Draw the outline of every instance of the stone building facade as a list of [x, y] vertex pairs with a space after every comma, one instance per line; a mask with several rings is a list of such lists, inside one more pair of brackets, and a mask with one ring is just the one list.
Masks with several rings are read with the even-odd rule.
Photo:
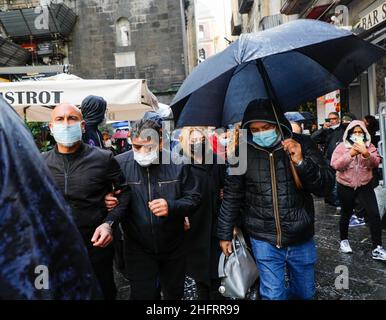
[[81, 1], [73, 1], [73, 9], [78, 16], [78, 21], [72, 34], [69, 46], [69, 60], [75, 73], [82, 77], [114, 79], [127, 78], [143, 78], [148, 80], [148, 84], [152, 91], [164, 102], [168, 103], [173, 95], [186, 77], [183, 33], [185, 28], [184, 9], [182, 1], [178, 0], [83, 0]]
[[71, 33], [66, 42], [66, 56], [62, 61], [69, 64], [71, 72], [83, 78], [100, 78], [109, 79], [142, 78], [147, 79], [149, 87], [157, 96], [161, 102], [169, 103], [183, 81], [186, 77], [189, 70], [186, 65], [190, 59], [187, 44], [190, 32], [189, 26], [193, 27], [189, 15], [195, 2], [188, 0], [45, 0], [0, 0], [0, 10], [4, 11], [8, 10], [29, 8], [48, 3], [63, 3], [77, 14], [77, 21]]

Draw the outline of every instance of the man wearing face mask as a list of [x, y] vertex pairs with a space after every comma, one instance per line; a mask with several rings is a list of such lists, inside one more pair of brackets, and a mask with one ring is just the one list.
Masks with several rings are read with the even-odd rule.
[[[347, 126], [347, 124], [340, 121], [339, 113], [335, 112], [328, 113], [328, 120], [324, 123], [322, 128], [313, 133], [311, 137], [314, 142], [322, 146], [323, 146], [324, 154], [329, 164], [330, 163], [332, 155], [336, 147], [342, 140], [344, 132]], [[337, 187], [336, 182], [331, 191], [327, 194], [325, 198], [325, 202], [333, 206], [338, 207], [340, 206], [339, 200], [337, 194]]]
[[[243, 230], [249, 237], [260, 275], [260, 294], [263, 299], [313, 299], [315, 292], [315, 281], [314, 268], [316, 260], [316, 251], [313, 239], [314, 231], [314, 205], [311, 193], [321, 196], [333, 183], [333, 172], [315, 145], [309, 137], [291, 132], [291, 126], [282, 114], [277, 114], [284, 137], [281, 136], [270, 100], [255, 100], [250, 103], [245, 111], [242, 128], [247, 130], [247, 154], [241, 155], [247, 157], [247, 171], [241, 175], [226, 175], [224, 193], [218, 221], [218, 235], [221, 248], [226, 256], [232, 252], [233, 229], [240, 217]], [[295, 181], [290, 162], [293, 164], [302, 184], [302, 188], [297, 187]], [[289, 274], [289, 288], [287, 289], [285, 271], [287, 267]]]
[[126, 178], [127, 189], [121, 194], [118, 205], [117, 199], [106, 196], [106, 205], [110, 208], [115, 207], [107, 217], [116, 223], [120, 221], [124, 234], [124, 255], [126, 271], [126, 277], [130, 280], [131, 294], [130, 300], [159, 300], [161, 290], [164, 298], [174, 300], [183, 298], [185, 273], [184, 218], [191, 215], [200, 203], [200, 192], [197, 179], [191, 175], [190, 166], [181, 164], [169, 163], [163, 163], [162, 154], [162, 139], [160, 139], [162, 123], [160, 118], [147, 118], [135, 122], [131, 130], [132, 150], [122, 154], [116, 157]]
[[52, 112], [52, 117], [49, 125], [51, 132], [57, 144], [53, 150], [43, 154], [45, 160], [57, 185], [62, 192], [72, 211], [75, 222], [84, 240], [93, 268], [101, 287], [105, 299], [115, 299], [116, 290], [113, 277], [113, 248], [109, 244], [112, 240], [112, 232], [111, 228], [113, 224], [111, 220], [106, 220], [107, 211], [104, 205], [104, 196], [114, 188], [121, 188], [123, 177], [118, 164], [111, 152], [90, 146], [82, 142], [82, 134], [85, 124], [83, 120], [81, 111], [73, 105], [64, 103], [57, 106]]

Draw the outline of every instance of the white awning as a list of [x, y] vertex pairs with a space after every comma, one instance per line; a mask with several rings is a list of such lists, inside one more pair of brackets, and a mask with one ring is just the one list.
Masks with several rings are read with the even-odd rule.
[[140, 119], [145, 112], [159, 109], [157, 99], [150, 91], [147, 86], [146, 80], [137, 79], [119, 80], [87, 80], [77, 79], [72, 76], [55, 77], [58, 80], [30, 81], [0, 83], [0, 94], [18, 113], [22, 117], [28, 121], [41, 121], [46, 122], [50, 121], [50, 116], [52, 108], [59, 103], [66, 102], [80, 106], [83, 99], [89, 95], [94, 95], [103, 97], [107, 102], [107, 120], [117, 121], [134, 120]]

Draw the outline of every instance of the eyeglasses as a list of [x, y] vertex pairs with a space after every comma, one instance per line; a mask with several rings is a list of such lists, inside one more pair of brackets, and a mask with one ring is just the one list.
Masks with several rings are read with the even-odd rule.
[[335, 117], [333, 118], [329, 118], [327, 119], [333, 120], [337, 120], [339, 118]]
[[146, 152], [149, 152], [155, 149], [156, 149], [157, 145], [155, 144], [151, 144], [143, 145], [133, 144], [132, 147], [137, 151], [142, 150], [140, 149], [144, 148]]

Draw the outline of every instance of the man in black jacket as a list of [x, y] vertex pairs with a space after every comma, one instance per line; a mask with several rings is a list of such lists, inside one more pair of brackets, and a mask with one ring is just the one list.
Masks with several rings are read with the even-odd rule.
[[[314, 142], [322, 146], [324, 151], [324, 156], [330, 164], [332, 155], [337, 145], [342, 141], [343, 135], [348, 125], [340, 121], [339, 113], [335, 112], [330, 112], [328, 115], [328, 120], [324, 123], [322, 128], [314, 132], [311, 137]], [[340, 204], [337, 193], [337, 186], [335, 181], [334, 187], [326, 194], [325, 198], [325, 202], [333, 206], [338, 207], [340, 206]]]
[[[314, 207], [311, 193], [321, 196], [333, 184], [333, 172], [311, 140], [305, 136], [291, 133], [290, 125], [283, 115], [278, 115], [284, 138], [282, 142], [270, 100], [253, 100], [245, 111], [242, 128], [247, 130], [247, 155], [240, 155], [247, 157], [247, 171], [242, 175], [228, 175], [225, 181], [224, 196], [220, 212], [218, 226], [218, 235], [223, 252], [227, 255], [233, 250], [231, 244], [233, 229], [240, 215], [243, 228], [249, 237], [260, 274], [260, 294], [263, 299], [285, 299], [289, 297], [304, 299], [312, 299], [315, 293], [314, 270], [316, 259], [316, 251], [313, 239], [314, 231]], [[302, 189], [296, 187], [293, 173], [290, 167], [291, 160], [302, 183]], [[286, 291], [285, 274], [286, 266], [289, 273], [289, 292]]]
[[183, 296], [185, 273], [184, 218], [191, 215], [200, 203], [200, 196], [197, 179], [191, 175], [189, 166], [170, 163], [163, 157], [166, 153], [162, 151], [161, 128], [161, 122], [156, 119], [142, 119], [133, 125], [131, 137], [133, 149], [116, 157], [126, 178], [127, 189], [121, 195], [119, 199], [119, 205], [109, 213], [108, 218], [116, 223], [120, 221], [124, 232], [124, 252], [127, 276], [130, 282], [131, 290], [131, 299], [142, 300], [159, 299], [161, 289], [164, 299], [181, 299]]
[[119, 166], [111, 152], [87, 145], [81, 141], [84, 122], [80, 110], [72, 104], [59, 104], [53, 111], [50, 126], [51, 132], [57, 144], [53, 150], [42, 154], [55, 181], [71, 208], [75, 222], [84, 240], [94, 271], [102, 289], [105, 299], [115, 299], [116, 291], [113, 275], [113, 250], [112, 246], [107, 247], [112, 240], [111, 229], [112, 221], [105, 221], [107, 213], [104, 203], [104, 196], [115, 187], [121, 187], [122, 174]]

